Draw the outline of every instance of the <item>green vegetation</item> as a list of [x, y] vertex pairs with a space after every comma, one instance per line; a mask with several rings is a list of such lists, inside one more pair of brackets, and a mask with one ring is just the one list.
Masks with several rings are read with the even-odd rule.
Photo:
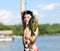
[[[39, 31], [39, 35], [46, 35], [44, 34], [49, 35], [56, 35], [60, 34], [60, 24], [40, 24], [39, 26], [38, 24]], [[1, 23], [0, 24], [0, 30], [13, 30], [14, 35], [18, 35], [16, 36], [20, 35], [18, 36], [23, 36], [23, 26], [21, 25], [5, 25]]]

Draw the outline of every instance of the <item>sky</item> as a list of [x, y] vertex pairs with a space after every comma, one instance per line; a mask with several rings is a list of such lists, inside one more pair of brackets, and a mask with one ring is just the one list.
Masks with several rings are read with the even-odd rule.
[[[39, 24], [44, 24], [49, 23], [50, 24], [59, 23], [60, 25], [60, 0], [25, 0], [25, 8], [26, 10], [30, 10], [33, 11], [33, 12], [36, 16], [38, 19]], [[22, 0], [0, 0], [0, 23], [2, 23], [6, 25], [11, 25], [18, 24], [22, 24], [21, 19], [21, 10], [20, 9], [21, 5], [20, 7], [21, 1]]]

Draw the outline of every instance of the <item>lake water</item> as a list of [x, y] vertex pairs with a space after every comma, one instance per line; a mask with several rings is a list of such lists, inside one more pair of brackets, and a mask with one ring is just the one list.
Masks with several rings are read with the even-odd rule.
[[[40, 51], [60, 51], [60, 36], [41, 36], [37, 38], [36, 43], [39, 50]], [[14, 41], [10, 42], [0, 42], [0, 51], [23, 51], [23, 49], [22, 38], [14, 38]]]

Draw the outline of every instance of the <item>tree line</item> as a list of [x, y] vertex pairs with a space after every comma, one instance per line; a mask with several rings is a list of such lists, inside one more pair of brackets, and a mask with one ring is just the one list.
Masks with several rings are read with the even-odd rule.
[[[60, 33], [60, 24], [55, 23], [57, 24], [40, 24], [38, 25], [39, 31], [39, 35], [59, 35]], [[17, 35], [22, 36], [23, 36], [23, 26], [19, 24], [20, 25], [5, 25], [1, 23], [0, 24], [0, 30], [13, 30], [13, 34], [19, 36]]]

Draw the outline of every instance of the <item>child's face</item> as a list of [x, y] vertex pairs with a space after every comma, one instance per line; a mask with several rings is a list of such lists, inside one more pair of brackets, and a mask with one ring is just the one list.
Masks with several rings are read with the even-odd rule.
[[24, 21], [26, 24], [27, 25], [28, 25], [30, 18], [31, 20], [31, 15], [29, 14], [25, 14], [24, 17]]

